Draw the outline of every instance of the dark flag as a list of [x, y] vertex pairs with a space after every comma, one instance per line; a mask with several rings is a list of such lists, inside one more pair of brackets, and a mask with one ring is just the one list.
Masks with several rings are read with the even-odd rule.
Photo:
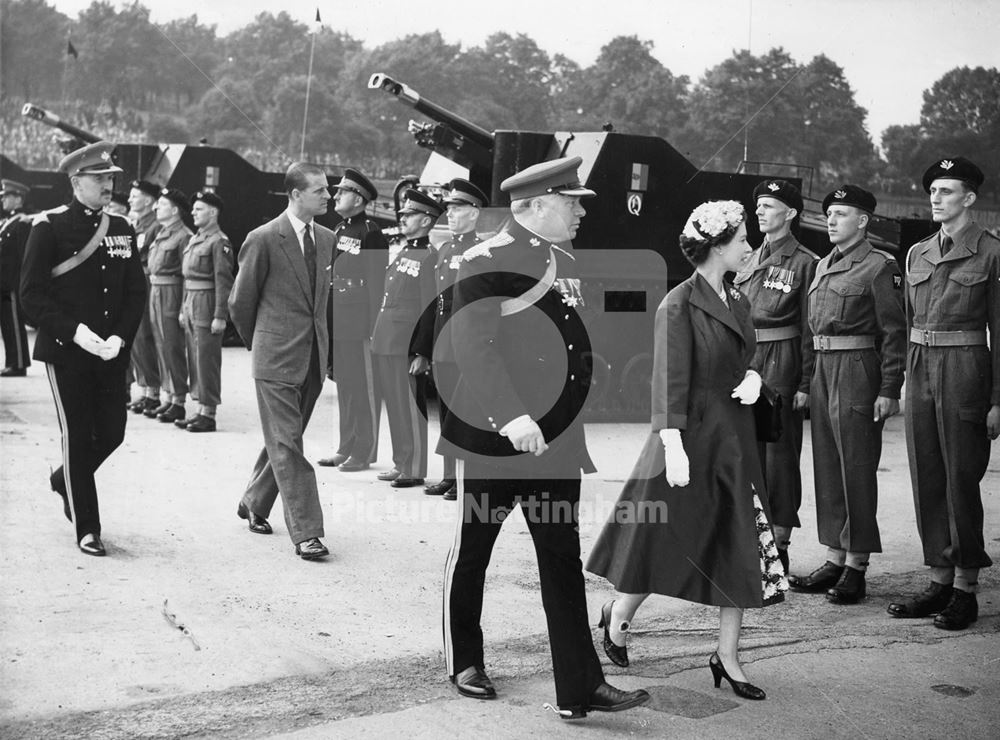
[[320, 12], [317, 6], [315, 21], [315, 23], [320, 24], [321, 22]]
[[71, 55], [74, 59], [78, 59], [78, 52], [70, 40], [68, 40], [67, 45], [66, 54]]

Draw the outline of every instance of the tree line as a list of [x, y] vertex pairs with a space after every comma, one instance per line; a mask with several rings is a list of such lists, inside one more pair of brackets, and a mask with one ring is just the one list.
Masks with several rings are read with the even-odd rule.
[[[0, 96], [52, 105], [85, 103], [137, 115], [148, 139], [176, 143], [207, 142], [239, 151], [260, 166], [277, 168], [299, 154], [306, 87], [310, 89], [305, 151], [315, 161], [361, 166], [381, 178], [419, 169], [423, 156], [406, 131], [407, 118], [420, 116], [387, 96], [365, 88], [370, 74], [383, 71], [487, 130], [598, 130], [610, 122], [616, 131], [661, 136], [698, 166], [728, 172], [747, 159], [813, 167], [813, 186], [818, 192], [850, 180], [886, 193], [922, 195], [918, 181], [927, 164], [942, 153], [966, 155], [980, 163], [989, 178], [983, 196], [996, 200], [1000, 157], [1000, 72], [995, 68], [953, 68], [925, 92], [920, 124], [891, 126], [881, 133], [879, 153], [865, 124], [866, 114], [840, 67], [823, 53], [803, 64], [778, 47], [758, 56], [740, 49], [695, 80], [671, 72], [656, 59], [652, 42], [625, 35], [608, 41], [593, 64], [583, 67], [561, 54], [550, 55], [525, 34], [494, 33], [479, 47], [447, 43], [438, 32], [411, 35], [371, 48], [348, 34], [333, 31], [335, 16], [311, 38], [311, 27], [284, 12], [259, 14], [251, 23], [223, 37], [193, 16], [157, 25], [139, 2], [116, 9], [110, 2], [96, 0], [73, 20], [42, 0], [0, 0], [2, 27]], [[311, 42], [316, 41], [311, 81], [307, 76]]]

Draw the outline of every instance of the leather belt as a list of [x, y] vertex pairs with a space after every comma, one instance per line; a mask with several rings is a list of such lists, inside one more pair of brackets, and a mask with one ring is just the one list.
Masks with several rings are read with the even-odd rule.
[[987, 334], [985, 330], [934, 331], [915, 328], [910, 328], [909, 340], [916, 344], [933, 347], [940, 346], [985, 346], [987, 342]]
[[814, 350], [822, 352], [831, 351], [840, 351], [875, 348], [876, 344], [876, 337], [872, 335], [846, 335], [842, 336], [822, 335], [813, 335], [813, 346]]
[[338, 277], [333, 277], [331, 281], [331, 288], [342, 291], [350, 288], [361, 287], [365, 286], [365, 280], [362, 278]]
[[765, 342], [774, 342], [793, 338], [801, 336], [801, 331], [799, 326], [795, 325], [788, 325], [788, 326], [769, 328], [755, 329], [756, 339], [758, 343]]
[[150, 285], [182, 285], [182, 278], [179, 276], [170, 276], [150, 275]]
[[215, 290], [215, 284], [214, 280], [194, 279], [184, 279], [184, 288], [188, 290]]

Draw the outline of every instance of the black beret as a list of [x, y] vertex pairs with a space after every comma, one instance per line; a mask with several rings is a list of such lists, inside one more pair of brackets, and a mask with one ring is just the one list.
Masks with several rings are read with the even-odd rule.
[[453, 204], [460, 205], [472, 205], [481, 208], [488, 205], [488, 198], [481, 190], [472, 183], [467, 180], [459, 178], [455, 178], [445, 186], [446, 191], [446, 196], [443, 201], [444, 204], [449, 205]]
[[190, 203], [186, 195], [179, 190], [170, 188], [163, 188], [160, 192], [160, 197], [166, 198], [173, 203], [180, 209], [185, 212], [190, 212]]
[[357, 193], [363, 197], [367, 201], [371, 201], [376, 199], [378, 195], [377, 190], [367, 177], [356, 170], [349, 168], [345, 171], [339, 183], [335, 185], [335, 189], [342, 189]]
[[931, 185], [935, 179], [955, 179], [966, 183], [972, 191], [977, 193], [985, 178], [983, 173], [979, 167], [969, 160], [963, 157], [951, 157], [939, 160], [926, 170], [923, 176], [922, 182], [924, 190], [929, 193]]
[[444, 208], [440, 202], [424, 193], [416, 189], [410, 188], [405, 191], [403, 195], [403, 201], [399, 213], [401, 214], [415, 212], [422, 213], [436, 219], [442, 215]]
[[201, 201], [208, 205], [216, 208], [221, 211], [223, 208], [223, 200], [216, 193], [209, 191], [200, 191], [194, 195], [192, 202]]
[[870, 192], [856, 185], [845, 184], [828, 194], [822, 202], [822, 213], [826, 214], [828, 207], [833, 204], [838, 204], [856, 207], [872, 215], [875, 211], [877, 203], [875, 196]]
[[803, 211], [803, 202], [800, 191], [794, 184], [782, 179], [773, 179], [760, 182], [754, 190], [753, 195], [755, 203], [761, 197], [771, 197], [796, 210], [800, 216]]
[[160, 196], [161, 188], [150, 181], [144, 180], [133, 180], [129, 186], [133, 189], [137, 189], [155, 199]]

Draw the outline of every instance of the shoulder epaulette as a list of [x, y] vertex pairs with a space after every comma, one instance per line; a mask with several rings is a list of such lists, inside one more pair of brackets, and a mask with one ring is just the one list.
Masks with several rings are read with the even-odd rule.
[[819, 260], [820, 259], [819, 255], [818, 255], [800, 243], [797, 246], [797, 250], [805, 254], [815, 260]]
[[995, 241], [1000, 242], [1000, 236], [984, 228], [983, 234]]
[[882, 256], [887, 260], [896, 260], [895, 256], [888, 252], [874, 247], [873, 246], [871, 252], [878, 254]]
[[509, 244], [514, 241], [514, 237], [505, 231], [498, 233], [494, 236], [471, 247], [462, 254], [462, 260], [467, 261], [484, 256], [492, 258], [491, 249], [498, 248]]
[[46, 210], [33, 215], [32, 226], [41, 223], [48, 222], [48, 216], [58, 214], [68, 210], [68, 205], [64, 205], [51, 209]]

